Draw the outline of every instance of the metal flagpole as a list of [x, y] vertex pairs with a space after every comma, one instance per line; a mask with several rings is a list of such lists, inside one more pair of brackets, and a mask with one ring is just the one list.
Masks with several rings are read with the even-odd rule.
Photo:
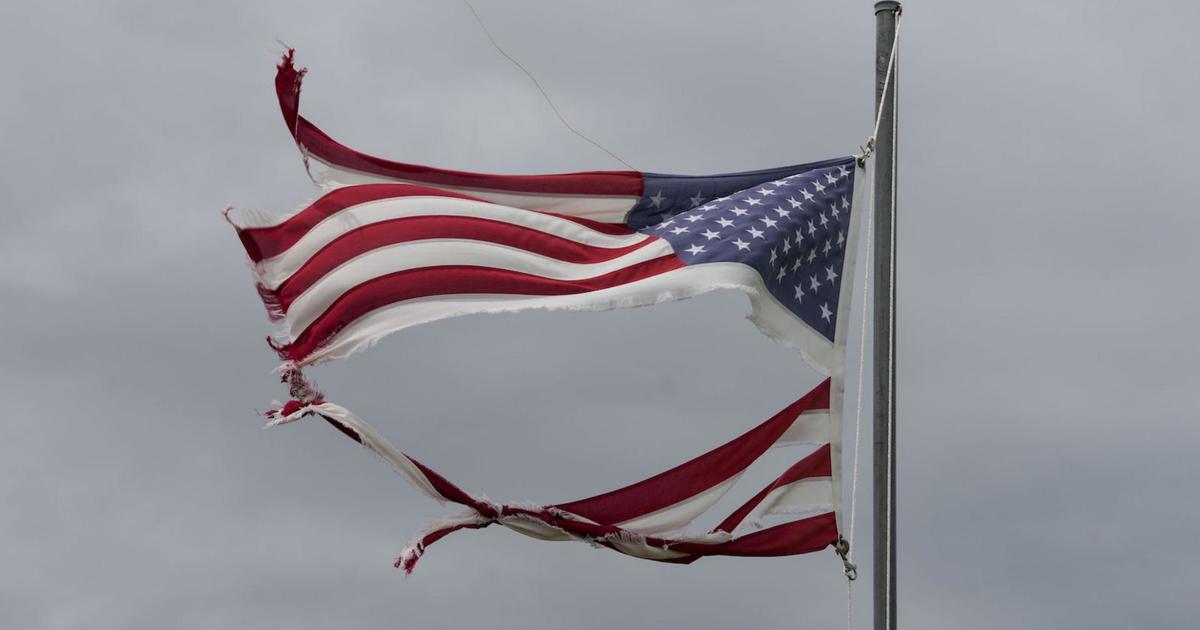
[[[875, 141], [874, 163], [874, 313], [874, 445], [874, 630], [894, 630], [896, 626], [896, 537], [895, 508], [896, 502], [895, 425], [895, 258], [895, 178], [896, 118], [895, 99], [898, 83], [898, 59], [891, 60], [901, 4], [897, 1], [885, 0], [874, 3], [877, 32], [875, 59], [876, 77], [876, 108], [880, 122]], [[888, 78], [889, 60], [893, 66]]]

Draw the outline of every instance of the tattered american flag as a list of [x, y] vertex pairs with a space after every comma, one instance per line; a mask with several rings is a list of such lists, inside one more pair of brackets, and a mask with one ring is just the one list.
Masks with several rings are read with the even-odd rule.
[[[818, 550], [837, 541], [840, 506], [842, 375], [858, 217], [855, 184], [862, 171], [854, 157], [755, 171], [699, 177], [619, 171], [515, 176], [477, 174], [395, 162], [366, 155], [339, 144], [298, 113], [301, 78], [290, 51], [277, 71], [276, 88], [284, 118], [325, 196], [285, 218], [227, 211], [251, 260], [264, 304], [282, 328], [270, 341], [284, 362], [282, 371], [295, 399], [270, 414], [275, 425], [316, 413], [383, 458], [430, 497], [465, 505], [466, 512], [434, 524], [407, 546], [396, 564], [410, 570], [426, 546], [453, 531], [498, 523], [539, 539], [582, 539], [643, 558], [686, 563], [704, 555], [785, 555]], [[717, 289], [737, 289], [751, 297], [753, 322], [767, 335], [798, 350], [829, 379], [762, 425], [705, 455], [644, 481], [590, 499], [558, 504], [498, 504], [465, 492], [395, 448], [350, 411], [328, 402], [303, 376], [303, 367], [343, 358], [405, 327], [460, 315], [541, 309], [602, 310], [685, 298]], [[738, 476], [768, 448], [807, 443], [809, 452], [710, 532], [687, 534], [688, 527], [732, 487]], [[793, 514], [796, 519], [747, 533], [766, 514]]]

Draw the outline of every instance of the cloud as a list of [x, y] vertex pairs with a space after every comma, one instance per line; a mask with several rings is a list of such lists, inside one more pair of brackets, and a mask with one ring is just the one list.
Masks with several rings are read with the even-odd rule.
[[[415, 577], [404, 580], [389, 564], [411, 531], [442, 512], [349, 442], [315, 422], [264, 432], [254, 412], [281, 395], [263, 337], [268, 331], [235, 239], [218, 215], [225, 205], [288, 209], [315, 195], [276, 112], [270, 82], [281, 37], [311, 69], [304, 106], [327, 130], [357, 146], [402, 159], [464, 169], [527, 172], [616, 167], [609, 158], [562, 129], [524, 77], [493, 52], [464, 7], [453, 3], [210, 3], [191, 7], [122, 1], [95, 8], [28, 4], [0, 9], [0, 52], [13, 63], [0, 103], [0, 191], [8, 207], [0, 237], [5, 351], [0, 354], [0, 389], [8, 414], [0, 448], [1, 626], [37, 628], [464, 626], [812, 627], [841, 624], [846, 594], [833, 553], [778, 560], [707, 559], [688, 568], [645, 563], [578, 545], [539, 543], [495, 529], [463, 535], [432, 550]], [[901, 70], [900, 493], [901, 623], [929, 627], [1188, 627], [1198, 570], [1188, 562], [1198, 509], [1188, 495], [1197, 432], [1195, 354], [1196, 196], [1187, 177], [1187, 148], [1196, 142], [1188, 5], [1173, 3], [1131, 11], [1081, 5], [989, 7], [929, 2], [906, 7]], [[745, 298], [727, 294], [629, 312], [479, 317], [405, 331], [352, 361], [314, 371], [326, 391], [465, 487], [512, 499], [557, 500], [586, 495], [667, 467], [753, 425], [817, 380], [813, 372], [744, 322]], [[854, 151], [870, 131], [873, 23], [867, 4], [622, 2], [477, 4], [498, 39], [537, 75], [572, 122], [646, 171], [717, 172], [817, 159]], [[858, 625], [869, 620], [869, 579], [855, 586]], [[857, 523], [864, 577], [869, 575], [869, 517]]]

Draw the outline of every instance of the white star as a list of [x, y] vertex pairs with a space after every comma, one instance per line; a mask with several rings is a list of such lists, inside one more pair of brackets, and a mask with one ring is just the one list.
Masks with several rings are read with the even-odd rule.
[[836, 205], [832, 205], [831, 208], [831, 216], [835, 218], [839, 217], [839, 212], [840, 212]]
[[821, 312], [821, 317], [828, 322], [832, 313], [828, 308], [828, 303], [823, 303], [820, 308]]
[[823, 213], [819, 214], [819, 219], [822, 227], [825, 227], [828, 223], [829, 220], [827, 216]]
[[809, 233], [810, 235], [815, 234], [816, 229], [817, 229], [812, 221], [808, 221], [808, 227]]
[[841, 199], [841, 204], [843, 209], [849, 209], [850, 207], [850, 203], [847, 197], [843, 196]]
[[790, 240], [785, 238], [782, 245], [782, 251], [785, 256], [790, 252], [791, 246]]
[[806, 201], [811, 201], [815, 198], [813, 194], [809, 193], [807, 190], [801, 189], [800, 192], [804, 197]]
[[763, 196], [774, 195], [776, 191], [767, 189], [763, 187], [755, 191], [756, 192]]
[[825, 175], [826, 181], [831, 184], [835, 184], [838, 178], [831, 173], [833, 172], [827, 172]]
[[742, 216], [748, 213], [748, 210], [743, 209], [738, 207], [733, 207], [730, 211], [737, 216]]
[[698, 206], [704, 199], [702, 192], [698, 190], [697, 194], [689, 199], [692, 207]]
[[701, 234], [708, 240], [711, 240], [718, 237], [720, 233], [712, 231], [710, 228]]
[[838, 167], [838, 172], [839, 176], [844, 176], [849, 175], [850, 172], [848, 171], [844, 165]]
[[798, 270], [802, 265], [802, 262], [800, 258], [797, 258], [794, 262], [792, 267], [792, 271], [794, 272]]
[[758, 199], [752, 197], [748, 197], [745, 201], [748, 205], [752, 206], [761, 205], [762, 201]]
[[733, 225], [734, 221], [724, 218], [719, 218], [715, 221], [723, 227], [729, 227]]
[[817, 192], [824, 192], [827, 188], [821, 184], [820, 181], [814, 181], [813, 183], [814, 187]]
[[672, 218], [660, 223], [657, 227], [661, 229], [666, 227], [674, 223], [674, 218]]
[[827, 254], [829, 254], [828, 253], [832, 247], [831, 241], [827, 240], [823, 248], [822, 253]]
[[771, 266], [774, 266], [776, 262], [778, 257], [776, 249], [772, 248], [770, 251], [770, 258], [769, 262]]
[[799, 246], [803, 238], [803, 231], [802, 227], [797, 227], [795, 234], [797, 246]]
[[698, 215], [689, 215], [683, 218], [687, 221], [693, 223], [702, 219], [702, 216]]
[[838, 274], [833, 270], [832, 266], [829, 266], [825, 268], [826, 270], [827, 278], [825, 278], [829, 281], [835, 281], [838, 276]]
[[659, 190], [654, 196], [650, 197], [651, 205], [652, 207], [656, 208], [660, 207], [661, 203], [667, 198]]
[[745, 242], [739, 238], [732, 242], [739, 250], [743, 250], [748, 251], [750, 250], [749, 243]]
[[781, 267], [778, 272], [776, 276], [777, 282], [781, 282], [786, 273], [785, 268]]
[[688, 232], [688, 228], [681, 226], [669, 230], [673, 233], [677, 235]]
[[789, 197], [786, 201], [790, 204], [791, 204], [792, 208], [798, 208], [801, 206], [801, 202], [797, 201], [793, 197]]
[[773, 209], [777, 214], [780, 218], [788, 216], [789, 212], [778, 206]]
[[802, 299], [805, 294], [801, 284], [797, 284], [795, 287], [795, 298], [798, 303], [802, 303]]
[[845, 232], [841, 230], [838, 235], [837, 245], [841, 246], [845, 241]]
[[807, 257], [807, 261], [811, 263], [812, 262], [814, 261], [817, 253], [815, 248], [811, 250], [810, 250], [809, 254]]
[[765, 241], [764, 235], [763, 237], [764, 232], [758, 230], [752, 226], [746, 231], [754, 238], [764, 238]]
[[810, 288], [814, 291], [819, 290], [820, 284], [819, 280], [818, 280], [816, 275], [811, 275], [810, 278], [811, 284]]
[[764, 223], [767, 227], [776, 228], [777, 221], [765, 216], [760, 218], [760, 222]]
[[697, 244], [693, 244], [693, 245], [685, 250], [694, 256], [697, 254], [705, 251], [705, 246]]

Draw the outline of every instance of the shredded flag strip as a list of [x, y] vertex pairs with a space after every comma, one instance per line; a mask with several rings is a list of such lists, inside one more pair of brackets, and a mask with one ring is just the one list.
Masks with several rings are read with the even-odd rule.
[[[445, 478], [397, 449], [376, 431], [342, 407], [321, 401], [305, 404], [294, 402], [272, 415], [271, 424], [283, 424], [313, 413], [320, 416], [387, 462], [419, 490], [439, 502], [453, 502], [467, 507], [466, 511], [437, 522], [413, 538], [396, 561], [396, 566], [410, 573], [427, 546], [460, 529], [479, 529], [497, 522], [521, 534], [544, 540], [582, 540], [641, 558], [686, 564], [706, 555], [773, 556], [812, 552], [837, 542], [830, 446], [830, 384], [828, 379], [811, 392], [749, 432], [682, 465], [632, 485], [586, 499], [553, 505], [501, 504], [464, 492]], [[744, 470], [770, 448], [791, 445], [818, 446], [727, 517], [713, 531], [699, 535], [679, 534], [724, 496]], [[741, 526], [757, 527], [762, 517], [772, 514], [800, 514], [799, 519], [738, 535]]]
[[[427, 546], [454, 531], [498, 524], [539, 539], [586, 541], [641, 558], [686, 563], [706, 555], [788, 555], [814, 551], [836, 543], [840, 518], [841, 420], [845, 344], [858, 224], [857, 195], [863, 168], [854, 157], [754, 171], [707, 176], [664, 175], [626, 171], [510, 176], [463, 172], [384, 160], [342, 146], [298, 113], [303, 70], [296, 70], [290, 50], [277, 70], [276, 88], [283, 117], [324, 195], [298, 212], [274, 218], [231, 211], [225, 213], [247, 251], [264, 306], [279, 328], [269, 341], [283, 362], [281, 371], [294, 399], [270, 414], [272, 426], [316, 414], [385, 460], [426, 495], [465, 506], [465, 512], [433, 525], [406, 547], [396, 565], [410, 571]], [[530, 310], [604, 310], [681, 299], [720, 289], [739, 289], [751, 299], [753, 321], [763, 333], [797, 350], [829, 379], [759, 427], [689, 462], [638, 483], [588, 499], [551, 505], [498, 504], [464, 491], [394, 447], [362, 420], [326, 399], [303, 375], [306, 367], [344, 358], [410, 326], [462, 315]], [[799, 444], [815, 448], [709, 533], [681, 533], [732, 487], [742, 472], [770, 447]], [[747, 533], [743, 531], [767, 514], [798, 514], [796, 519]]]

